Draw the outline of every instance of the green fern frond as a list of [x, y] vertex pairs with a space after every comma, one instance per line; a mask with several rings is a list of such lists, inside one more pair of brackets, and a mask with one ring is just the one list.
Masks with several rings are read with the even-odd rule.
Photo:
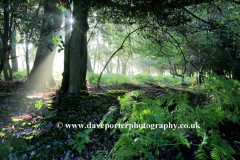
[[225, 150], [221, 147], [216, 145], [215, 146], [211, 152], [210, 154], [212, 159], [216, 160], [223, 159], [234, 160], [234, 158]]
[[197, 151], [196, 154], [195, 159], [198, 160], [208, 160], [209, 158], [207, 154], [203, 148], [204, 147], [200, 146]]
[[231, 157], [231, 155], [235, 153], [234, 149], [231, 146], [226, 140], [222, 139], [220, 135], [219, 136], [218, 132], [214, 131], [216, 132], [212, 132], [212, 139], [211, 143], [214, 147], [216, 151], [216, 154], [217, 152], [218, 154], [217, 150], [218, 151], [222, 150], [221, 151], [220, 153], [224, 153], [224, 155], [228, 156], [226, 157]]

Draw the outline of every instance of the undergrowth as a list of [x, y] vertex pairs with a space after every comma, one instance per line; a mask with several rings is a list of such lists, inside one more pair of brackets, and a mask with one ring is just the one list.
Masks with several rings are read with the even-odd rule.
[[[182, 82], [182, 79], [177, 77], [175, 78], [174, 78], [171, 76], [165, 76], [161, 75], [157, 76], [152, 76], [148, 74], [139, 74], [132, 77], [129, 77], [125, 75], [121, 74], [116, 74], [110, 73], [108, 74], [103, 74], [101, 79], [101, 83], [114, 84], [125, 83], [144, 84], [148, 83], [158, 85], [167, 85], [169, 86], [179, 84]], [[89, 83], [97, 83], [99, 75], [100, 74], [94, 74], [91, 72], [87, 74], [87, 79]], [[184, 81], [187, 82], [193, 82], [197, 79], [194, 77], [185, 77]]]
[[[179, 159], [184, 158], [184, 153], [182, 153], [182, 146], [185, 146], [195, 159], [234, 159], [233, 155], [240, 152], [238, 150], [234, 149], [229, 142], [222, 138], [219, 132], [219, 123], [223, 123], [226, 121], [231, 121], [239, 124], [239, 86], [239, 82], [232, 80], [226, 80], [225, 78], [214, 75], [211, 75], [206, 82], [206, 88], [210, 96], [213, 96], [213, 101], [205, 102], [204, 105], [193, 108], [189, 105], [188, 96], [187, 94], [180, 93], [176, 94], [169, 91], [155, 99], [144, 98], [139, 101], [135, 100], [135, 98], [144, 92], [142, 91], [137, 91], [126, 94], [123, 98], [119, 98], [121, 106], [121, 117], [116, 123], [128, 125], [128, 128], [115, 128], [112, 133], [119, 129], [122, 133], [118, 141], [114, 147], [108, 154], [103, 157], [106, 159], [122, 159], [138, 157], [139, 159], [139, 155], [144, 155], [144, 158], [155, 159], [160, 159], [171, 152], [166, 151], [167, 146], [173, 146], [179, 152], [175, 156]], [[107, 123], [115, 123], [112, 112], [116, 112], [116, 108], [112, 108], [105, 116], [102, 122], [102, 125], [105, 119]], [[193, 143], [186, 135], [190, 135], [191, 138], [195, 138], [198, 140]], [[169, 109], [169, 108], [173, 103], [177, 104], [173, 111]], [[138, 124], [143, 124], [136, 128], [132, 128]], [[177, 124], [176, 128], [170, 125]], [[182, 126], [182, 124], [186, 124], [186, 126]], [[154, 124], [160, 124], [157, 126]]]
[[13, 75], [13, 81], [22, 81], [20, 82], [24, 81], [27, 75], [26, 76], [26, 72], [22, 71], [24, 72], [14, 72]]
[[[100, 150], [94, 155], [93, 159], [138, 159], [142, 158], [151, 160], [154, 159], [168, 159], [169, 157], [176, 157], [176, 159], [186, 159], [186, 151], [192, 159], [234, 159], [234, 155], [240, 152], [240, 148], [233, 147], [235, 142], [231, 142], [222, 136], [221, 129], [219, 124], [225, 125], [225, 121], [230, 121], [239, 125], [239, 106], [240, 102], [239, 95], [239, 82], [234, 80], [227, 80], [223, 77], [211, 75], [205, 80], [205, 88], [209, 98], [211, 100], [195, 107], [190, 106], [190, 103], [194, 101], [190, 98], [188, 92], [174, 92], [169, 89], [158, 97], [151, 99], [145, 97], [141, 99], [139, 97], [145, 91], [136, 91], [125, 94], [123, 97], [118, 97], [120, 104], [120, 109], [116, 106], [111, 106], [103, 118], [100, 125], [107, 124], [116, 124], [116, 128], [112, 130], [111, 135], [115, 134], [120, 132], [120, 138], [113, 148], [107, 152]], [[79, 155], [88, 144], [92, 142], [88, 135], [94, 130], [82, 130], [77, 134], [77, 138], [72, 140], [68, 145], [73, 145], [73, 150], [77, 150]], [[1, 148], [7, 153], [12, 152], [9, 143], [5, 143]], [[140, 80], [148, 79], [148, 83], [156, 83], [153, 78], [147, 78], [147, 75], [139, 78]], [[129, 79], [123, 77], [118, 79], [118, 83], [129, 82]], [[66, 117], [66, 120], [60, 120], [68, 123], [79, 123]], [[88, 76], [90, 82], [95, 82], [94, 74]], [[40, 101], [34, 104], [36, 108], [41, 108], [42, 102]], [[58, 146], [64, 146], [60, 143], [61, 135], [54, 136], [61, 145]], [[51, 118], [61, 118], [61, 113], [60, 111], [58, 117], [55, 115]], [[112, 76], [118, 77], [112, 74], [105, 77], [107, 79]], [[20, 150], [27, 147], [23, 144], [22, 148], [17, 148]], [[59, 132], [64, 135], [68, 132]], [[70, 106], [68, 101], [66, 108]], [[47, 133], [49, 137], [53, 133]], [[113, 84], [116, 79], [113, 79], [112, 82]], [[46, 154], [51, 151], [46, 150]], [[8, 159], [10, 155], [14, 156], [14, 154], [9, 154]], [[75, 107], [75, 104], [70, 105]], [[147, 83], [143, 81], [140, 83]], [[18, 159], [25, 159], [24, 157]], [[55, 119], [54, 122], [59, 120]], [[64, 150], [60, 148], [59, 150]]]
[[[124, 83], [131, 83], [131, 79], [127, 76], [126, 75], [118, 74], [108, 73], [110, 74], [103, 74], [101, 78], [101, 83], [113, 84]], [[87, 81], [90, 83], [94, 83], [96, 84], [98, 80], [100, 74], [94, 74], [91, 72], [87, 74]]]

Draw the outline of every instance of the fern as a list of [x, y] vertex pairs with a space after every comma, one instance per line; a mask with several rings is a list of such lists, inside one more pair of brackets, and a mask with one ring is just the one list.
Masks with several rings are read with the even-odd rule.
[[[235, 153], [232, 147], [224, 140], [220, 136], [216, 130], [219, 128], [219, 123], [223, 123], [223, 121], [228, 120], [235, 122], [239, 121], [238, 113], [240, 112], [237, 104], [240, 104], [239, 100], [233, 100], [232, 96], [236, 99], [239, 95], [239, 91], [237, 87], [238, 83], [235, 81], [230, 81], [226, 82], [230, 87], [225, 87], [225, 79], [213, 76], [209, 78], [206, 84], [206, 88], [214, 99], [213, 101], [204, 103], [203, 105], [192, 108], [189, 104], [189, 98], [188, 94], [180, 92], [176, 94], [168, 90], [166, 94], [162, 94], [154, 100], [145, 97], [138, 101], [134, 100], [134, 97], [137, 97], [143, 93], [143, 91], [132, 92], [127, 94], [122, 98], [118, 97], [121, 106], [120, 111], [122, 116], [118, 121], [118, 123], [124, 123], [129, 125], [140, 124], [164, 124], [172, 122], [176, 123], [177, 125], [184, 124], [188, 124], [188, 125], [197, 123], [200, 124], [200, 128], [190, 129], [183, 129], [179, 128], [175, 130], [169, 129], [164, 130], [162, 126], [155, 128], [151, 125], [147, 128], [142, 127], [129, 129], [130, 128], [121, 128], [119, 129], [122, 133], [119, 140], [114, 147], [112, 157], [114, 159], [125, 159], [140, 155], [138, 153], [144, 153], [145, 158], [151, 158], [149, 159], [159, 158], [160, 151], [164, 146], [173, 145], [179, 148], [180, 143], [190, 148], [192, 143], [182, 136], [184, 134], [189, 134], [190, 131], [194, 131], [195, 135], [202, 137], [200, 144], [193, 144], [199, 146], [195, 158], [198, 159], [209, 159], [209, 155], [206, 153], [205, 149], [209, 150], [212, 159], [234, 159], [231, 155]], [[108, 113], [105, 115], [103, 120], [109, 119], [109, 123], [113, 118], [113, 113], [117, 110], [116, 109], [110, 109]], [[177, 157], [181, 159], [183, 153], [179, 152]], [[153, 155], [151, 151], [156, 151], [157, 155]], [[170, 107], [176, 107], [171, 111]], [[231, 94], [226, 94], [227, 91]]]
[[106, 122], [106, 123], [110, 124], [112, 121], [114, 116], [114, 112], [118, 109], [117, 108], [116, 106], [112, 106], [111, 108], [110, 106], [108, 113], [107, 111], [106, 116], [105, 114], [100, 124], [101, 127], [104, 122], [105, 120]]
[[230, 146], [226, 140], [222, 139], [218, 133], [219, 132], [212, 132], [212, 137], [211, 146], [212, 144], [214, 148], [213, 149], [211, 152], [211, 156], [214, 160], [215, 159], [219, 157], [226, 159], [227, 156], [228, 158], [229, 159], [234, 159], [231, 155], [235, 153], [234, 149]]
[[203, 148], [204, 147], [200, 146], [197, 151], [196, 154], [195, 159], [198, 160], [205, 160], [209, 159], [208, 155], [207, 154]]
[[108, 151], [104, 152], [106, 151], [100, 150], [98, 151], [97, 151], [91, 160], [101, 160], [99, 159], [104, 160], [108, 160], [109, 159], [110, 160], [111, 158], [111, 153], [113, 153], [113, 151], [109, 153]]
[[[82, 133], [83, 132], [78, 132], [78, 134], [76, 134], [77, 138], [77, 139], [74, 140], [67, 145], [74, 145], [72, 149], [76, 148], [76, 149], [81, 155], [81, 152], [86, 146], [83, 144], [86, 143], [92, 142], [89, 137], [88, 134], [94, 130], [92, 129], [88, 129], [86, 130]], [[81, 140], [78, 140], [79, 137]]]
[[[122, 134], [119, 140], [116, 144], [114, 148], [114, 157], [118, 159], [122, 157], [130, 157], [138, 155], [140, 153], [145, 153], [145, 158], [149, 157], [153, 157], [150, 150], [158, 148], [162, 148], [163, 146], [170, 145], [174, 144], [168, 144], [168, 140], [164, 140], [163, 137], [168, 133], [165, 131], [158, 128], [156, 131], [153, 125], [149, 128], [143, 128], [145, 127], [137, 128], [133, 128], [130, 130], [127, 128], [119, 128]], [[134, 92], [128, 94], [123, 97], [125, 98], [119, 98], [121, 106], [121, 112], [123, 117], [119, 121], [120, 123], [127, 119], [129, 121], [125, 124], [162, 124], [166, 123], [167, 119], [169, 113], [167, 107], [162, 107], [164, 102], [168, 100], [168, 96], [160, 97], [156, 100], [148, 99], [149, 98], [144, 98], [139, 102], [134, 101], [132, 97], [134, 96], [138, 96], [144, 92], [138, 91]], [[174, 99], [170, 99], [168, 104], [171, 105]]]
[[198, 131], [201, 137], [202, 135], [203, 139], [203, 140], [198, 148], [197, 152], [196, 153], [195, 159], [200, 160], [210, 159], [209, 158], [207, 154], [203, 148], [208, 144], [208, 140], [209, 138], [204, 130], [203, 132], [202, 132], [198, 130]]
[[240, 99], [238, 98], [239, 94], [239, 82], [235, 80], [229, 79], [231, 80], [227, 80], [226, 77], [218, 76], [215, 74], [211, 74], [206, 80], [205, 85], [208, 92], [214, 99], [215, 102], [224, 104], [224, 107], [237, 109], [236, 106], [237, 108], [239, 103], [240, 105]]
[[211, 154], [211, 158], [215, 160], [224, 159], [234, 160], [234, 158], [225, 150], [221, 147], [216, 145], [215, 145], [213, 149], [210, 154]]

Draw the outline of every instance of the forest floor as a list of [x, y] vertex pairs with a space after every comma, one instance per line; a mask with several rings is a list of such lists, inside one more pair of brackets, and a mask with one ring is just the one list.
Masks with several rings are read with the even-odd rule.
[[[120, 131], [117, 130], [114, 134], [110, 136], [111, 129], [95, 129], [88, 135], [92, 143], [81, 143], [82, 147], [79, 152], [71, 147], [74, 147], [68, 143], [77, 138], [78, 132], [83, 132], [85, 129], [79, 128], [64, 127], [60, 129], [56, 126], [61, 123], [66, 124], [84, 124], [86, 125], [90, 123], [99, 125], [103, 117], [109, 110], [113, 106], [120, 107], [117, 97], [136, 90], [143, 90], [146, 92], [138, 98], [146, 97], [151, 98], [155, 98], [169, 90], [176, 92], [183, 90], [196, 100], [188, 104], [194, 108], [198, 105], [200, 106], [205, 102], [210, 100], [205, 94], [194, 90], [190, 91], [180, 85], [169, 87], [160, 86], [149, 84], [139, 85], [126, 83], [115, 85], [102, 84], [101, 89], [97, 89], [94, 84], [89, 84], [88, 87], [89, 92], [82, 92], [82, 95], [74, 96], [59, 92], [60, 86], [49, 86], [48, 88], [34, 92], [30, 87], [26, 88], [21, 82], [8, 83], [4, 82], [0, 82], [0, 159], [84, 159], [88, 160], [93, 158], [95, 154], [101, 155], [105, 155], [106, 151], [111, 151], [113, 147], [119, 139]], [[229, 132], [222, 130], [221, 135], [230, 141], [240, 141], [240, 126], [233, 126], [236, 124], [231, 124], [236, 130]], [[174, 147], [169, 146], [162, 154], [161, 159], [175, 159], [177, 153]], [[190, 148], [182, 147], [180, 149], [183, 154], [184, 159], [193, 159], [197, 148]], [[144, 159], [144, 155], [141, 153], [129, 159]], [[197, 137], [188, 136], [188, 140], [199, 142]]]

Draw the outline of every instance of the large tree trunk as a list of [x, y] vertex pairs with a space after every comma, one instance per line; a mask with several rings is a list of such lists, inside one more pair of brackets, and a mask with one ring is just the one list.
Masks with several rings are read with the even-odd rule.
[[9, 15], [8, 6], [9, 8], [8, 4], [8, 0], [4, 0], [3, 2], [4, 6], [4, 33], [2, 38], [1, 36], [2, 40], [2, 48], [0, 50], [0, 58], [1, 62], [0, 67], [0, 75], [4, 67], [4, 62], [5, 64], [4, 58], [5, 60], [7, 56], [7, 52], [10, 51], [11, 47], [9, 46], [8, 45], [9, 28]]
[[72, 36], [71, 41], [74, 49], [72, 51], [71, 49], [70, 60], [70, 74], [69, 93], [79, 94], [78, 93], [82, 90], [86, 90], [86, 82], [87, 62], [87, 31], [89, 30], [88, 21], [87, 22], [88, 17], [87, 10], [86, 6], [78, 1], [76, 0], [75, 0], [73, 4], [73, 17], [74, 19]]
[[18, 63], [17, 58], [13, 58], [16, 57], [16, 28], [17, 30], [16, 26], [13, 26], [14, 31], [13, 32], [11, 36], [11, 49], [10, 53], [12, 60], [11, 58], [12, 70], [14, 72], [18, 72]]
[[3, 72], [4, 74], [4, 78], [6, 82], [7, 80], [7, 82], [11, 80], [12, 82], [12, 69], [9, 63], [9, 61], [8, 57], [9, 59], [9, 54], [7, 54], [7, 58], [8, 60], [5, 60], [4, 65], [5, 65], [4, 68]]
[[[43, 54], [39, 54], [40, 50], [41, 51], [43, 52], [46, 46], [42, 43], [38, 45], [38, 48], [33, 67], [31, 72], [29, 76], [29, 82], [32, 84], [39, 85], [40, 87], [46, 85], [46, 81], [51, 85], [55, 84], [55, 82], [53, 78], [52, 72], [54, 57], [55, 57], [56, 47], [52, 47], [52, 51], [48, 50]], [[53, 32], [54, 30], [58, 31], [61, 27], [62, 22], [61, 11], [60, 9], [56, 7], [56, 3], [60, 3], [59, 2], [58, 0], [54, 0], [54, 2], [50, 1], [44, 6], [44, 15], [47, 16], [52, 15], [51, 18], [52, 18], [54, 22], [53, 24], [49, 23], [48, 23], [47, 27], [48, 28], [41, 31], [40, 40], [46, 39], [49, 42], [53, 41], [51, 39], [52, 33], [50, 35], [46, 36], [45, 35], [49, 32]], [[46, 22], [47, 21], [43, 21], [43, 26]], [[58, 32], [54, 34], [58, 35], [60, 33]]]
[[[5, 64], [3, 71], [5, 81], [9, 82], [10, 78], [7, 71], [7, 66], [6, 65], [8, 64]], [[6, 63], [6, 62], [5, 61], [5, 63]]]
[[62, 75], [63, 75], [62, 83], [61, 88], [62, 91], [67, 92], [69, 88], [69, 84], [70, 70], [70, 46], [71, 30], [71, 26], [70, 22], [71, 14], [71, 8], [67, 9], [66, 8], [65, 15], [65, 42], [64, 59], [64, 71]]

